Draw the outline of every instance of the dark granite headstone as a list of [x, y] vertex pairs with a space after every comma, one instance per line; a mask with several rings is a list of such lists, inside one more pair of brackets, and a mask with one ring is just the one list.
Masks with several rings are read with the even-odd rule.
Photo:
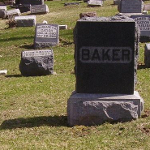
[[31, 4], [26, 4], [22, 5], [18, 5], [17, 7], [20, 11], [22, 13], [30, 11], [31, 7]]
[[150, 43], [146, 43], [145, 46], [144, 56], [144, 60], [145, 66], [150, 68]]
[[47, 5], [34, 5], [32, 6], [31, 7], [31, 14], [44, 14], [49, 12], [49, 9]]
[[150, 41], [150, 15], [132, 15], [131, 18], [133, 18], [137, 23], [140, 29], [140, 41], [142, 42], [146, 42]]
[[53, 50], [32, 50], [30, 51], [23, 51], [21, 55], [21, 60], [20, 65], [19, 67], [22, 75], [25, 76], [33, 76], [44, 75], [48, 75], [53, 73]]
[[36, 27], [35, 31], [34, 46], [35, 49], [47, 47], [54, 46], [58, 44], [59, 42], [59, 25], [55, 24], [37, 24]]
[[19, 0], [15, 3], [18, 4], [24, 4], [22, 5], [26, 4], [37, 5], [44, 5], [44, 0]]
[[102, 17], [98, 18], [94, 17], [89, 17], [78, 20], [74, 31], [75, 49], [75, 63], [76, 85], [76, 93], [98, 93], [121, 94], [134, 94], [135, 76], [137, 67], [138, 43], [138, 30], [133, 19], [124, 16], [114, 16], [116, 17], [108, 18]]
[[142, 4], [142, 0], [121, 0], [118, 7], [120, 13], [142, 13], [142, 6], [143, 8]]

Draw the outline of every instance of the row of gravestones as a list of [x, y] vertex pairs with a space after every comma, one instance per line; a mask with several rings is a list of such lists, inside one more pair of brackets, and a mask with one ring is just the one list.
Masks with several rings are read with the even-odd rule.
[[21, 0], [15, 5], [16, 7], [16, 9], [7, 10], [7, 7], [5, 6], [0, 6], [0, 18], [10, 18], [12, 16], [20, 16], [22, 12], [23, 13], [29, 11], [30, 11], [31, 14], [42, 14], [40, 13], [44, 14], [49, 12], [49, 10], [48, 6], [44, 4], [44, 0], [38, 0], [32, 1], [34, 0], [28, 1], [30, 0], [24, 1], [25, 0]]

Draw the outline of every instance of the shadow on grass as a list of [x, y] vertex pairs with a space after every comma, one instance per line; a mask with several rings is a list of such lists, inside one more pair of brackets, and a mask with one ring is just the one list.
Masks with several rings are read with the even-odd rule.
[[20, 48], [29, 49], [34, 49], [34, 45], [32, 44], [30, 45], [24, 45], [20, 46]]
[[24, 77], [20, 74], [16, 74], [18, 75], [6, 75], [5, 77], [9, 78], [14, 77]]
[[26, 118], [21, 118], [6, 120], [1, 124], [0, 129], [1, 130], [9, 129], [24, 128], [30, 128], [35, 127], [46, 126], [44, 125], [49, 126], [67, 126], [67, 116], [38, 116], [40, 117]]
[[33, 39], [35, 37], [31, 36], [22, 36], [24, 37], [19, 37], [5, 38], [0, 40], [0, 42], [3, 42], [8, 41], [6, 42], [11, 41], [15, 41], [27, 39]]

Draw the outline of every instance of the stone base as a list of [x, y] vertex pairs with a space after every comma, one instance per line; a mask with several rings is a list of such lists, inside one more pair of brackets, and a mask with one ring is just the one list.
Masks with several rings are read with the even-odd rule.
[[141, 98], [139, 94], [135, 91], [133, 95], [121, 94], [91, 94], [79, 93], [73, 92], [71, 96], [68, 101], [67, 107], [68, 123], [70, 126], [79, 125], [84, 125], [88, 126], [93, 125], [99, 125], [105, 122], [120, 122], [131, 121], [131, 120], [139, 118], [141, 115], [142, 110], [143, 112], [144, 102], [142, 98]]

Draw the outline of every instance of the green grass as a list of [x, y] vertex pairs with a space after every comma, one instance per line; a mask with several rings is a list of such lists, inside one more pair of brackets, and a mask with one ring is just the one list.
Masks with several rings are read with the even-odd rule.
[[37, 22], [40, 23], [46, 20], [50, 23], [63, 24], [68, 24], [68, 30], [60, 30], [60, 45], [53, 47], [54, 53], [54, 69], [56, 75], [29, 77], [22, 77], [19, 70], [20, 56], [22, 51], [26, 49], [32, 49], [34, 37], [35, 28], [11, 28], [10, 30], [6, 24], [7, 20], [0, 20], [0, 70], [4, 69], [8, 70], [8, 76], [0, 76], [0, 149], [3, 150], [77, 150], [144, 150], [150, 150], [150, 102], [149, 97], [150, 99], [150, 68], [144, 68], [144, 43], [140, 43], [140, 49], [139, 62], [141, 65], [138, 70], [138, 82], [135, 89], [140, 93], [145, 102], [145, 111], [140, 119], [129, 122], [112, 124], [106, 123], [102, 125], [89, 127], [81, 126], [67, 127], [67, 115], [66, 111], [67, 107], [67, 101], [75, 87], [75, 77], [73, 73], [74, 67], [74, 55], [73, 30], [77, 20], [79, 19], [79, 14], [83, 12], [96, 12], [98, 16], [112, 16], [118, 13], [117, 6], [113, 5], [113, 1], [111, 0], [104, 1], [104, 7], [87, 7], [86, 3], [81, 2], [79, 6], [70, 6], [64, 7], [64, 3], [69, 1], [64, 0], [62, 1], [47, 1], [46, 3], [49, 7], [51, 13], [44, 15], [37, 15]]

